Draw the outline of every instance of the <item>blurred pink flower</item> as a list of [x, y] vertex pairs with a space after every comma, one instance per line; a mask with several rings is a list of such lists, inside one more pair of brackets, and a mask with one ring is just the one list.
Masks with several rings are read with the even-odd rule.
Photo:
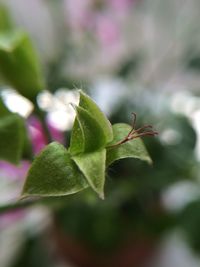
[[7, 212], [3, 214], [0, 215], [0, 230], [6, 228], [7, 226], [8, 228], [10, 224], [14, 223], [19, 220], [23, 218], [26, 212], [24, 211], [26, 210], [21, 209], [19, 210], [18, 210]]
[[[34, 154], [38, 154], [45, 146], [48, 143], [45, 135], [43, 129], [41, 122], [36, 118], [37, 117], [32, 116], [28, 119], [28, 121], [27, 123], [31, 141], [32, 141], [33, 150]], [[53, 140], [63, 143], [64, 141], [64, 136], [62, 132], [58, 130], [52, 125], [48, 124], [48, 127]]]
[[0, 161], [0, 177], [8, 178], [9, 179], [13, 181], [18, 181], [23, 180], [26, 175], [30, 165], [31, 164], [27, 161], [22, 161], [20, 165], [21, 166], [17, 166], [5, 161]]
[[120, 37], [120, 33], [119, 26], [117, 22], [114, 18], [110, 17], [109, 15], [101, 14], [96, 18], [96, 35], [102, 45], [107, 47], [108, 46], [112, 46], [116, 44], [119, 41]]
[[[65, 0], [66, 19], [71, 30], [73, 36], [80, 35], [88, 34], [92, 36], [95, 41], [94, 46], [96, 45], [97, 60], [104, 62], [107, 66], [107, 61], [108, 55], [110, 58], [109, 62], [114, 62], [123, 55], [124, 47], [124, 26], [126, 22], [130, 16], [130, 12], [133, 5], [137, 0], [101, 0], [97, 1], [91, 0]], [[86, 36], [85, 40], [83, 37], [83, 42], [90, 42]], [[74, 38], [75, 42], [78, 39]]]
[[[30, 162], [26, 161], [21, 162], [20, 166], [16, 166], [5, 161], [0, 161], [0, 200], [1, 204], [7, 204], [15, 201], [19, 198], [26, 175], [30, 166]], [[47, 144], [47, 140], [43, 131], [42, 126], [40, 122], [36, 117], [33, 116], [28, 119], [27, 125], [33, 147], [33, 152], [36, 154], [40, 152], [43, 147]], [[13, 223], [17, 220], [21, 219], [25, 215], [25, 211], [22, 209], [18, 210], [4, 213], [5, 214], [0, 215], [0, 229], [9, 226], [9, 224]], [[52, 125], [48, 125], [49, 129], [52, 139], [62, 143], [64, 142], [64, 137], [63, 133], [54, 128]]]
[[[19, 167], [10, 163], [4, 161], [0, 161], [0, 197], [1, 205], [4, 204], [8, 204], [15, 201], [19, 198], [25, 177], [26, 177], [30, 164], [28, 161], [22, 161]], [[9, 226], [9, 224], [13, 223], [17, 220], [21, 219], [24, 215], [25, 213], [26, 212], [21, 209], [20, 210], [12, 211], [4, 213], [0, 215], [0, 229], [2, 229]]]
[[92, 5], [92, 1], [90, 0], [65, 0], [64, 3], [67, 15], [66, 17], [67, 21], [74, 30], [84, 30], [89, 28], [93, 17]]
[[121, 13], [127, 12], [130, 8], [136, 1], [137, 0], [109, 0], [108, 2], [111, 7], [113, 10], [114, 12], [114, 10]]

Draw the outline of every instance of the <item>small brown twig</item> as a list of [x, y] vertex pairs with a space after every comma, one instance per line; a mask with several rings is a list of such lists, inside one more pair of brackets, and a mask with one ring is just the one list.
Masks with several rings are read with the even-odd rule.
[[115, 147], [123, 144], [127, 142], [136, 138], [142, 137], [145, 136], [154, 136], [158, 134], [158, 132], [156, 131], [150, 130], [153, 128], [152, 125], [145, 125], [137, 129], [135, 129], [136, 123], [137, 114], [133, 112], [132, 115], [134, 116], [131, 130], [130, 131], [124, 139], [120, 141], [115, 144], [106, 147], [109, 148], [115, 148]]

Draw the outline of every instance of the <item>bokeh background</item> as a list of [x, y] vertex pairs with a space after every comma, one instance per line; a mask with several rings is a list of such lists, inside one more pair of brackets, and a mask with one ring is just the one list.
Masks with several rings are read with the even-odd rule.
[[[55, 140], [69, 144], [69, 137], [74, 115], [69, 107], [69, 103], [78, 101], [76, 89], [81, 88], [93, 97], [112, 122], [130, 122], [132, 111], [137, 113], [137, 124], [151, 123], [160, 134], [155, 138], [143, 138], [154, 163], [153, 167], [136, 160], [127, 160], [118, 162], [110, 167], [107, 174], [106, 187], [106, 199], [102, 201], [88, 191], [68, 197], [59, 198], [44, 204], [37, 204], [27, 208], [1, 213], [0, 218], [0, 267], [44, 267], [104, 267], [108, 266], [123, 267], [169, 267], [178, 265], [184, 267], [196, 267], [200, 265], [200, 183], [199, 176], [200, 140], [200, 0], [62, 0], [58, 1], [48, 0], [0, 0], [0, 24], [7, 23], [28, 33], [39, 55], [47, 85], [38, 97], [38, 104], [46, 113], [46, 117]], [[35, 153], [38, 153], [45, 144], [44, 132], [37, 118], [32, 116], [33, 105], [1, 81], [0, 86], [2, 98], [9, 109], [25, 117]], [[30, 163], [25, 159], [19, 168], [0, 160], [0, 206], [7, 205], [18, 198]]]

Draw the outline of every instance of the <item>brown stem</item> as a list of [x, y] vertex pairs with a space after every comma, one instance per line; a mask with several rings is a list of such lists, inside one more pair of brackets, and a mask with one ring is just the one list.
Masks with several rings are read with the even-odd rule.
[[[149, 128], [151, 129], [153, 128], [152, 125], [145, 125], [137, 129], [135, 129], [136, 119], [136, 113], [133, 112], [132, 114], [134, 117], [133, 121], [132, 128], [125, 138], [122, 140], [112, 145], [106, 147], [109, 148], [107, 149], [114, 148], [127, 142], [136, 138], [144, 136], [154, 136], [158, 134], [158, 132], [156, 131], [151, 130], [146, 131], [146, 132], [144, 130]], [[143, 131], [144, 131], [144, 132], [140, 132]]]
[[42, 125], [43, 129], [47, 142], [47, 143], [51, 143], [52, 142], [52, 138], [47, 124], [45, 114], [39, 107], [37, 101], [35, 101], [35, 113], [38, 117]]

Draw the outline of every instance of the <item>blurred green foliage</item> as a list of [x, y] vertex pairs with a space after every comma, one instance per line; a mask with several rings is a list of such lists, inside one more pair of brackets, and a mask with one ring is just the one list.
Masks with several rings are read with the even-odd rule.
[[38, 62], [37, 55], [28, 36], [24, 33], [20, 32], [8, 32], [0, 34], [0, 69], [2, 77], [17, 90], [24, 96], [33, 101], [34, 101], [37, 95], [44, 87], [44, 83], [39, 63]]

